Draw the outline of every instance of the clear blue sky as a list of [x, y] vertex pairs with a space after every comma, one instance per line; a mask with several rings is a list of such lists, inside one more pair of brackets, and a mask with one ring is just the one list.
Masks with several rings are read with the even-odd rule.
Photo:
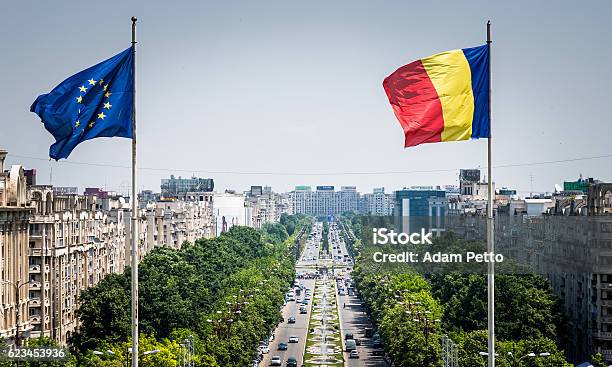
[[[374, 175], [261, 175], [205, 174], [198, 170], [254, 172], [347, 172], [404, 171], [486, 166], [486, 141], [432, 144], [404, 150], [402, 131], [392, 112], [381, 85], [383, 78], [405, 63], [445, 50], [484, 44], [486, 19], [493, 23], [493, 109], [494, 165], [534, 162], [612, 154], [610, 112], [612, 3], [608, 1], [524, 1], [502, 2], [468, 1], [331, 1], [298, 2], [276, 1], [138, 1], [122, 2], [42, 1], [38, 2], [4, 2], [0, 7], [0, 104], [0, 147], [9, 150], [9, 164], [19, 163], [39, 171], [39, 183], [49, 183], [49, 168], [53, 167], [53, 185], [81, 186], [105, 186], [113, 191], [129, 186], [129, 169], [82, 166], [14, 157], [16, 155], [46, 158], [52, 138], [28, 107], [38, 95], [49, 91], [63, 79], [130, 46], [130, 15], [138, 16], [138, 72], [139, 154], [141, 167], [176, 168], [175, 175], [195, 175], [215, 177], [218, 188], [247, 189], [249, 185], [268, 184], [280, 192], [301, 184], [356, 185], [360, 191], [383, 185], [389, 190], [411, 185], [456, 183], [457, 172]], [[579, 173], [611, 181], [610, 158], [557, 164], [495, 169], [495, 183], [529, 192], [532, 174], [535, 191], [551, 191], [554, 183], [577, 178]], [[81, 144], [68, 161], [130, 165], [130, 141], [125, 139], [98, 139]], [[169, 175], [169, 171], [140, 171], [140, 188], [159, 189], [159, 178]]]

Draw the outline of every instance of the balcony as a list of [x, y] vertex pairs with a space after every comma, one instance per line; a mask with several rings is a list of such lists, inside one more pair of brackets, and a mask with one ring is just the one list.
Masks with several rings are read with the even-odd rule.
[[41, 304], [41, 299], [38, 297], [34, 298], [30, 298], [29, 302], [29, 306], [32, 307], [39, 307]]
[[29, 249], [29, 255], [32, 256], [41, 256], [42, 254], [42, 249], [38, 248], [33, 248]]
[[612, 340], [612, 332], [603, 332], [599, 331], [601, 332], [595, 332], [593, 333], [593, 337], [594, 339], [607, 340]]
[[40, 290], [41, 286], [41, 283], [36, 281], [34, 282], [29, 283], [29, 289], [32, 290]]
[[40, 273], [41, 267], [40, 265], [30, 265], [29, 268], [29, 272], [32, 273]]
[[30, 323], [35, 324], [39, 324], [41, 321], [41, 316], [39, 315], [31, 315], [29, 318]]

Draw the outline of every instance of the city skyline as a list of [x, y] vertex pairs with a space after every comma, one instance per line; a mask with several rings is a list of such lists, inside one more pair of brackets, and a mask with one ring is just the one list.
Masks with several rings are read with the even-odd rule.
[[[610, 50], [593, 48], [590, 44], [605, 44], [611, 33], [605, 17], [609, 3], [601, 2], [589, 9], [573, 3], [517, 3], [509, 8], [502, 4], [445, 5], [384, 3], [375, 7], [363, 2], [339, 2], [332, 4], [228, 4], [189, 3], [182, 7], [144, 7], [135, 2], [103, 18], [104, 28], [77, 24], [92, 14], [104, 14], [113, 4], [77, 6], [70, 2], [59, 4], [42, 4], [33, 9], [17, 4], [6, 5], [1, 37], [7, 53], [1, 62], [0, 82], [13, 87], [1, 90], [5, 116], [0, 125], [5, 133], [1, 148], [8, 150], [7, 164], [19, 164], [39, 170], [39, 183], [49, 183], [52, 169], [54, 186], [104, 187], [118, 192], [129, 183], [129, 168], [129, 141], [125, 139], [96, 140], [78, 147], [68, 161], [45, 162], [52, 139], [28, 108], [34, 99], [74, 73], [107, 58], [129, 45], [129, 16], [139, 16], [138, 55], [139, 166], [155, 169], [139, 171], [139, 189], [158, 189], [160, 179], [171, 174], [214, 178], [219, 189], [247, 190], [253, 184], [269, 185], [281, 193], [301, 184], [316, 185], [357, 186], [362, 193], [383, 185], [389, 191], [407, 186], [456, 184], [458, 168], [486, 168], [486, 141], [429, 145], [403, 150], [401, 130], [387, 102], [381, 85], [383, 78], [402, 65], [436, 52], [484, 43], [486, 19], [493, 20], [493, 165], [500, 166], [608, 155], [605, 116], [606, 90], [612, 76], [604, 71]], [[609, 158], [493, 169], [495, 183], [525, 192], [553, 191], [554, 184], [584, 176], [611, 182], [612, 177], [602, 169]], [[410, 174], [338, 174], [342, 172], [375, 172], [406, 171]], [[200, 170], [238, 173], [209, 174]], [[75, 165], [80, 161], [94, 165]], [[37, 27], [23, 26], [35, 22]]]

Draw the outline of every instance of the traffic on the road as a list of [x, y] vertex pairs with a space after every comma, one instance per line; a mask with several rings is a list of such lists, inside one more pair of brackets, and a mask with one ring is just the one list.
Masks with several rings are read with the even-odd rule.
[[[293, 285], [285, 294], [285, 302], [281, 310], [282, 319], [269, 339], [262, 342], [258, 349], [259, 358], [253, 361], [253, 367], [268, 366], [278, 366], [299, 367], [323, 365], [356, 367], [375, 366], [388, 366], [383, 358], [384, 350], [380, 339], [373, 329], [364, 311], [357, 291], [351, 279], [351, 272], [354, 265], [340, 232], [341, 230], [336, 222], [329, 222], [327, 234], [328, 252], [323, 249], [324, 226], [322, 222], [315, 222], [307, 239], [303, 250], [296, 264], [296, 279]], [[330, 353], [330, 358], [320, 357], [304, 360], [307, 354], [306, 345], [309, 324], [314, 296], [313, 295], [316, 280], [330, 281], [335, 287], [325, 287], [323, 296], [329, 304], [337, 305], [343, 356], [342, 360], [331, 359], [332, 348], [321, 348], [319, 353]]]

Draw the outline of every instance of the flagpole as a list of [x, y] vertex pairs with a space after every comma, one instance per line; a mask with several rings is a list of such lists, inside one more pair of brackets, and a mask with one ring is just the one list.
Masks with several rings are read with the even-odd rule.
[[139, 346], [138, 307], [138, 264], [139, 260], [138, 235], [137, 197], [136, 168], [137, 158], [136, 141], [136, 41], [136, 17], [132, 17], [132, 40], [133, 84], [132, 88], [133, 98], [132, 129], [133, 133], [132, 144], [132, 178], [131, 201], [132, 205], [131, 212], [131, 255], [132, 259], [131, 306], [132, 338], [132, 367], [138, 367]]
[[[488, 194], [487, 217], [487, 252], [494, 253], [494, 229], [493, 206], [493, 193], [492, 166], [491, 111], [491, 23], [489, 19], [487, 22], [487, 36], [489, 80], [489, 127], [488, 150]], [[495, 275], [494, 262], [490, 261], [488, 264], [488, 289], [487, 293], [488, 299], [488, 367], [495, 367], [495, 300]]]

